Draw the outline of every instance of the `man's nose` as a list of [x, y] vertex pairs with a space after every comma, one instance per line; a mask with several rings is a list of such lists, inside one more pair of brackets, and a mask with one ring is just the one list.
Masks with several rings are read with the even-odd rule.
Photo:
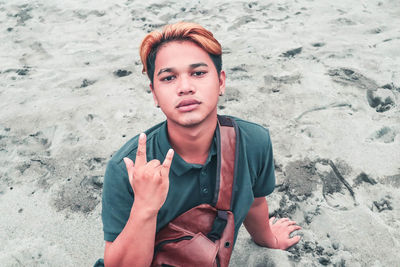
[[190, 80], [190, 79], [191, 78], [186, 75], [182, 75], [179, 80], [178, 89], [177, 87], [178, 95], [182, 96], [181, 95], [193, 94], [195, 93], [195, 89], [193, 85]]

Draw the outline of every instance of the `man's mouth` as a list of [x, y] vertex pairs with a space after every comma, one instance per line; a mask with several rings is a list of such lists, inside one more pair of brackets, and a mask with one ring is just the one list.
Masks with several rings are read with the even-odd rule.
[[202, 103], [201, 102], [194, 99], [185, 99], [187, 100], [182, 100], [176, 107], [178, 110], [183, 111], [190, 111], [196, 108], [197, 108], [198, 105]]

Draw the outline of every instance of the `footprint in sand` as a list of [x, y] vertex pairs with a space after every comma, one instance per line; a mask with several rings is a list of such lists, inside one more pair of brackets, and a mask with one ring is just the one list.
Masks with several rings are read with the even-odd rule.
[[78, 87], [80, 88], [84, 88], [94, 84], [95, 82], [96, 84], [96, 80], [83, 79], [80, 86]]
[[400, 188], [400, 173], [395, 175], [386, 176], [382, 179], [382, 183], [391, 185], [392, 186], [396, 188]]
[[127, 70], [122, 69], [118, 69], [118, 70], [113, 72], [113, 73], [115, 76], [121, 78], [119, 77], [124, 77], [132, 74], [132, 72]]
[[69, 177], [64, 179], [64, 182], [57, 192], [56, 191], [52, 197], [52, 202], [54, 206], [58, 211], [65, 210], [83, 213], [89, 213], [94, 210], [101, 200], [101, 190], [103, 186], [103, 175], [105, 170], [106, 158], [100, 157], [93, 157], [86, 160], [81, 160], [85, 163], [80, 165], [79, 172], [69, 172], [63, 173], [64, 177]]
[[318, 185], [322, 183], [316, 172], [315, 162], [311, 161], [307, 159], [291, 162], [287, 165], [284, 172], [284, 181], [279, 191], [285, 191], [290, 200], [295, 201], [303, 201], [312, 196]]
[[230, 69], [229, 70], [228, 74], [231, 79], [234, 80], [246, 80], [250, 78], [250, 76], [246, 73], [248, 73], [247, 68], [248, 67], [244, 64], [242, 64], [237, 66], [236, 66]]
[[287, 165], [284, 172], [284, 179], [283, 183], [277, 186], [278, 191], [285, 192], [285, 194], [288, 198], [281, 206], [280, 210], [283, 211], [295, 203], [307, 200], [309, 197], [318, 195], [317, 189], [322, 185], [322, 195], [329, 206], [342, 210], [347, 210], [352, 208], [357, 205], [354, 192], [352, 186], [348, 183], [344, 177], [350, 173], [351, 168], [346, 163], [339, 161], [336, 165], [331, 159], [318, 159], [314, 161], [310, 161], [309, 159], [305, 159], [292, 162]]
[[393, 127], [392, 127], [385, 126], [380, 129], [374, 132], [367, 140], [368, 142], [374, 141], [386, 143], [393, 143], [396, 137], [399, 132], [399, 130]]
[[[321, 244], [317, 241], [312, 241], [308, 240], [306, 241], [302, 241], [297, 245], [288, 249], [289, 254], [288, 257], [291, 260], [295, 262], [300, 262], [301, 258], [308, 255], [312, 255], [314, 259], [318, 259], [319, 264], [324, 266], [328, 265], [339, 266], [344, 266], [344, 260], [337, 257], [337, 248], [340, 246], [336, 242], [332, 242], [332, 244]], [[339, 264], [343, 261], [343, 265]]]
[[65, 186], [54, 196], [52, 202], [57, 211], [68, 210], [74, 212], [79, 212], [87, 214], [94, 210], [100, 202], [100, 198], [99, 193], [92, 192], [95, 191], [88, 186], [81, 187], [75, 184], [74, 185], [70, 184], [72, 185]]
[[348, 26], [356, 25], [356, 23], [350, 19], [343, 17], [341, 18], [339, 18], [332, 21], [333, 24]]
[[[3, 161], [4, 165], [1, 169], [3, 176], [1, 182], [6, 185], [16, 185], [21, 181], [12, 179], [8, 179], [8, 177], [23, 176], [24, 178], [24, 183], [31, 183], [36, 185], [43, 189], [48, 189], [55, 180], [52, 180], [55, 170], [55, 161], [51, 156], [51, 149], [54, 136], [57, 127], [49, 127], [24, 136], [23, 138], [20, 132], [14, 134], [9, 128], [5, 128], [5, 130], [0, 136], [0, 144], [2, 148], [0, 151], [8, 152], [3, 156], [1, 153], [0, 156]], [[10, 161], [10, 155], [15, 155], [13, 156]]]
[[88, 166], [89, 170], [92, 170], [104, 167], [106, 164], [106, 159], [104, 158], [99, 157], [95, 157], [90, 159], [86, 162], [86, 166]]
[[382, 212], [386, 210], [393, 210], [391, 198], [390, 196], [387, 196], [379, 200], [375, 201], [373, 201], [373, 205], [371, 206], [371, 210], [373, 211]]
[[314, 47], [322, 47], [326, 45], [324, 42], [318, 42], [310, 44]]
[[373, 90], [367, 90], [367, 98], [368, 102], [371, 107], [376, 109], [377, 112], [384, 112], [389, 110], [395, 106], [395, 97], [394, 93], [390, 90], [379, 88], [381, 89]]
[[366, 77], [352, 69], [348, 68], [335, 68], [337, 69], [332, 69], [328, 71], [328, 75], [333, 79], [333, 81], [346, 86], [352, 86], [357, 87], [361, 89], [366, 89], [375, 90], [379, 87], [375, 81]]
[[243, 25], [248, 24], [248, 23], [257, 21], [257, 19], [252, 16], [248, 15], [249, 16], [244, 16], [237, 19], [233, 22], [233, 25], [228, 28], [228, 31], [232, 31], [236, 30], [242, 26]]
[[377, 184], [376, 180], [366, 174], [367, 173], [361, 172], [356, 178], [354, 181], [353, 186], [356, 187], [363, 183], [367, 183], [371, 185], [373, 185]]
[[39, 131], [35, 133], [29, 135], [29, 137], [25, 139], [25, 143], [31, 143], [32, 140], [38, 144], [43, 146], [44, 149], [48, 149], [51, 145], [51, 141], [49, 139], [42, 131]]
[[346, 180], [344, 177], [349, 173], [351, 169], [348, 165], [341, 161], [338, 168], [333, 161], [328, 159], [319, 159], [316, 164], [317, 172], [321, 179], [323, 183], [323, 187], [322, 192], [324, 198], [328, 205], [334, 208], [342, 210], [347, 210], [351, 209], [355, 206], [358, 205], [355, 199], [355, 194], [352, 187]]
[[26, 158], [30, 158], [40, 156], [47, 157], [51, 155], [51, 151], [52, 141], [57, 127], [56, 126], [52, 127], [49, 127], [30, 134], [26, 137], [22, 139], [15, 136], [11, 138], [13, 146], [17, 145], [17, 153], [19, 157]]
[[[274, 93], [280, 92], [280, 90], [284, 89], [286, 85], [299, 84], [301, 83], [302, 76], [299, 74], [294, 74], [292, 75], [286, 75], [280, 76], [266, 75], [264, 76], [264, 80], [265, 88], [267, 88]], [[265, 91], [264, 87], [262, 87], [261, 90]]]
[[83, 178], [76, 175], [65, 180], [65, 184], [52, 196], [52, 202], [55, 208], [59, 211], [64, 210], [68, 210], [74, 212], [89, 213], [95, 209], [100, 202], [101, 198], [101, 190], [103, 186], [103, 175], [90, 175], [91, 171], [89, 170], [83, 170], [82, 173], [88, 173]]
[[328, 75], [333, 79], [333, 81], [346, 86], [353, 86], [362, 89], [367, 89], [366, 94], [367, 100], [369, 104], [372, 108], [375, 108], [377, 112], [384, 112], [389, 110], [396, 105], [395, 100], [395, 91], [397, 91], [397, 87], [390, 85], [392, 84], [387, 84], [381, 87], [373, 80], [368, 78], [352, 69], [348, 68], [338, 68], [336, 69], [332, 69], [328, 71]]
[[92, 10], [88, 11], [84, 10], [74, 10], [73, 12], [76, 17], [83, 20], [86, 20], [89, 16], [93, 16], [100, 17], [104, 16], [107, 13], [104, 11]]
[[301, 53], [302, 51], [302, 47], [297, 47], [299, 48], [292, 49], [285, 52], [281, 54], [282, 57], [291, 58], [292, 58]]
[[31, 15], [31, 12], [33, 9], [32, 5], [26, 4], [24, 4], [19, 6], [19, 11], [15, 14], [7, 14], [11, 17], [15, 17], [17, 20], [17, 25], [20, 26], [25, 26], [25, 22], [33, 18]]
[[272, 216], [281, 217], [289, 217], [293, 215], [298, 208], [298, 203], [304, 201], [313, 196], [314, 193], [321, 184], [321, 181], [316, 172], [315, 163], [307, 159], [291, 162], [286, 166], [283, 172], [283, 182], [276, 185], [276, 190], [283, 193], [282, 197], [279, 202], [279, 207], [272, 212]]
[[373, 28], [367, 31], [366, 33], [371, 34], [379, 34], [386, 30], [386, 27], [384, 26], [379, 27]]

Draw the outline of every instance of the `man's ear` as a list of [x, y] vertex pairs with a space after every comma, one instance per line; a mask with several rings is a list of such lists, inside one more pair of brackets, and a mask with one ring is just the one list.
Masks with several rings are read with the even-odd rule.
[[151, 84], [150, 82], [149, 86], [151, 90], [153, 97], [154, 102], [157, 108], [158, 106], [159, 108], [158, 100], [154, 90], [152, 82]]
[[226, 75], [224, 71], [222, 69], [219, 76], [219, 94], [222, 95], [225, 93], [225, 87]]

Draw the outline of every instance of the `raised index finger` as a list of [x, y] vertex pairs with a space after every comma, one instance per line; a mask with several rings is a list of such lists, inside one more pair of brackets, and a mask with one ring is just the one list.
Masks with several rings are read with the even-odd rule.
[[136, 155], [135, 166], [143, 166], [147, 163], [146, 152], [146, 135], [143, 133], [141, 133], [139, 137], [138, 144], [137, 152]]

